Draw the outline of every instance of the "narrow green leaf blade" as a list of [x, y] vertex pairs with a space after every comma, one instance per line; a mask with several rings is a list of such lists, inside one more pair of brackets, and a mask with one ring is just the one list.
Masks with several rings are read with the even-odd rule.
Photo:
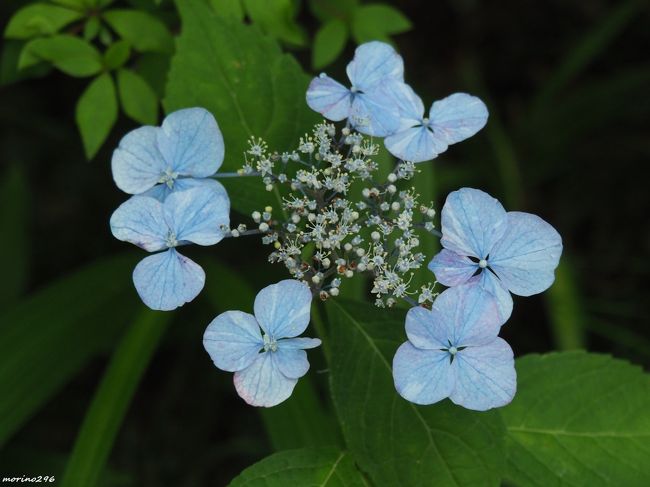
[[359, 487], [368, 486], [362, 474], [357, 470], [349, 453], [332, 448], [316, 449], [289, 450], [274, 454], [247, 468], [229, 484], [229, 487], [284, 487], [288, 486], [303, 487]]
[[157, 312], [143, 308], [122, 339], [114, 353], [85, 417], [62, 481], [63, 486], [75, 487], [81, 485], [89, 487], [97, 485], [128, 407], [143, 374], [148, 365], [167, 326], [172, 317], [170, 313]]
[[104, 73], [91, 82], [78, 101], [76, 109], [76, 120], [82, 139], [87, 159], [92, 159], [108, 136], [117, 119], [118, 109], [116, 90], [112, 79], [108, 73]]
[[4, 34], [6, 38], [13, 39], [27, 39], [42, 35], [50, 35], [54, 34], [67, 25], [83, 17], [83, 12], [59, 6], [43, 3], [33, 3], [22, 8], [15, 13], [9, 21]]
[[306, 34], [299, 24], [297, 24], [294, 17], [295, 15], [294, 2], [291, 0], [243, 0], [244, 5], [249, 16], [253, 22], [257, 24], [266, 32], [275, 38], [297, 46], [304, 46], [306, 43]]
[[352, 22], [352, 30], [354, 38], [359, 44], [370, 41], [375, 40], [390, 42], [389, 36], [393, 34], [397, 34], [405, 32], [411, 29], [412, 25], [409, 19], [397, 9], [388, 5], [374, 4], [370, 4], [361, 6], [355, 10]]
[[97, 262], [77, 272], [54, 283], [0, 315], [0, 387], [3, 392], [0, 396], [0, 447], [14, 433], [96, 354], [109, 346], [116, 338], [135, 309], [135, 292], [128, 285], [133, 267], [136, 261], [131, 255], [122, 255]]
[[156, 95], [153, 90], [143, 78], [133, 71], [126, 69], [122, 69], [117, 72], [117, 83], [119, 96], [124, 112], [132, 119], [142, 124], [149, 125], [156, 125], [158, 117], [158, 100]]
[[88, 77], [99, 73], [102, 69], [102, 58], [98, 50], [90, 43], [80, 38], [62, 34], [50, 37], [35, 39], [25, 45], [19, 59], [19, 69], [24, 69], [44, 61], [52, 63], [56, 68], [73, 77]]
[[146, 12], [137, 10], [123, 9], [106, 11], [103, 15], [104, 20], [119, 34], [121, 38], [129, 42], [136, 51], [145, 52], [152, 52], [169, 53], [173, 52], [173, 39], [165, 24], [157, 18]]
[[650, 376], [637, 367], [626, 362], [603, 355], [580, 352], [566, 352], [543, 355], [528, 355], [517, 360], [518, 392], [513, 402], [501, 411], [507, 427], [508, 470], [507, 478], [519, 486], [639, 486], [648, 485], [650, 478]]
[[447, 486], [470, 485], [474, 486], [499, 485], [505, 462], [504, 443], [505, 429], [497, 411], [477, 412], [466, 410], [447, 401], [423, 408], [400, 398], [394, 387], [391, 369], [392, 358], [399, 345], [404, 341], [404, 311], [381, 310], [370, 305], [343, 301], [329, 301], [328, 306], [332, 345], [331, 378], [332, 395], [342, 426], [347, 445], [362, 470], [366, 471], [377, 485], [404, 486], [424, 485]]
[[130, 44], [127, 41], [121, 40], [112, 44], [106, 51], [104, 55], [104, 62], [106, 67], [110, 70], [116, 69], [124, 65], [129, 59], [131, 52]]
[[318, 31], [314, 39], [313, 54], [312, 62], [314, 69], [319, 69], [329, 64], [335, 60], [344, 48], [347, 41], [348, 34], [346, 25], [338, 19], [332, 19], [323, 25]]

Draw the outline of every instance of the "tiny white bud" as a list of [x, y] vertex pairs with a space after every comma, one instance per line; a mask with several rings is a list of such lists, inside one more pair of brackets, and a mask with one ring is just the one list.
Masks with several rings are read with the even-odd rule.
[[388, 175], [388, 181], [392, 183], [396, 181], [397, 180], [397, 176], [393, 173], [392, 173]]
[[274, 243], [274, 247], [277, 249], [280, 249], [281, 247], [281, 245], [279, 241], [275, 241]]
[[401, 206], [399, 202], [396, 201], [391, 204], [391, 208], [393, 211], [397, 211], [399, 210]]
[[366, 198], [368, 198], [370, 195], [370, 189], [368, 188], [364, 188], [362, 191], [362, 196]]
[[380, 233], [376, 231], [373, 231], [371, 234], [371, 238], [376, 241], [378, 241], [381, 237]]
[[258, 211], [254, 211], [252, 214], [252, 216], [253, 220], [257, 223], [259, 223], [261, 219], [261, 213]]
[[330, 267], [331, 263], [331, 262], [329, 258], [324, 258], [321, 263], [323, 267], [324, 268], [326, 269]]
[[387, 187], [387, 191], [392, 194], [394, 194], [397, 190], [396, 186], [392, 184]]
[[344, 274], [345, 276], [345, 277], [349, 278], [353, 277], [354, 273], [353, 271], [348, 269], [349, 270], [346, 270]]
[[234, 229], [230, 231], [232, 232], [231, 233], [232, 237], [239, 237], [240, 235], [238, 230]]
[[357, 270], [361, 272], [364, 272], [367, 268], [366, 264], [360, 263], [357, 266]]
[[272, 208], [271, 206], [266, 206], [264, 210], [266, 212], [271, 213], [273, 209]]
[[270, 191], [269, 192], [273, 190], [273, 185], [271, 184], [267, 184], [265, 187], [266, 191]]
[[314, 275], [311, 280], [312, 280], [313, 283], [316, 284], [320, 283], [321, 279], [318, 275]]
[[265, 222], [264, 222], [259, 225], [259, 230], [262, 232], [267, 232], [269, 229], [269, 225]]
[[313, 213], [309, 213], [308, 215], [308, 219], [311, 223], [312, 222], [316, 220], [316, 215]]
[[361, 248], [357, 248], [359, 249], [356, 249], [356, 254], [360, 257], [364, 255], [365, 253], [365, 249]]
[[359, 213], [357, 211], [353, 211], [351, 214], [351, 219], [353, 220], [357, 220], [359, 217]]
[[329, 294], [332, 296], [338, 296], [339, 294], [339, 289], [336, 287], [334, 287], [330, 289]]
[[434, 209], [428, 209], [426, 214], [427, 214], [428, 217], [433, 218], [435, 216], [436, 212]]
[[292, 222], [295, 224], [299, 223], [300, 221], [300, 216], [298, 214], [294, 213], [291, 217]]
[[348, 252], [352, 250], [353, 246], [349, 243], [345, 243], [347, 244], [344, 244], [344, 250]]

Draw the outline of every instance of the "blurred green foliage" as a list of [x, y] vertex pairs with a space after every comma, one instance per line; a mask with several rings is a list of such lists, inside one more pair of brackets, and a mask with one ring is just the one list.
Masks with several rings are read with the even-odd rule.
[[[555, 225], [565, 239], [565, 255], [554, 287], [541, 299], [519, 300], [504, 335], [519, 353], [588, 348], [650, 365], [646, 294], [650, 265], [650, 235], [647, 228], [648, 194], [642, 171], [650, 153], [645, 125], [648, 115], [647, 2], [551, 2], [533, 9], [526, 3], [441, 2], [433, 6], [413, 1], [386, 3], [333, 0], [129, 0], [8, 1], [0, 5], [5, 37], [1, 59], [0, 214], [3, 278], [0, 285], [0, 474], [53, 474], [68, 485], [225, 485], [247, 466], [231, 485], [496, 485], [503, 478], [515, 485], [646, 485], [650, 476], [643, 458], [648, 425], [648, 376], [629, 364], [601, 355], [571, 352], [519, 358], [519, 392], [513, 404], [498, 412], [478, 415], [444, 403], [428, 408], [411, 406], [393, 392], [389, 358], [403, 338], [403, 311], [380, 311], [364, 304], [344, 301], [314, 305], [312, 327], [326, 342], [289, 402], [262, 412], [244, 406], [233, 393], [230, 375], [216, 371], [199, 343], [203, 330], [216, 313], [232, 308], [250, 312], [256, 289], [285, 276], [263, 260], [266, 248], [253, 241], [222, 242], [217, 252], [199, 248], [209, 278], [201, 299], [171, 316], [142, 312], [129, 278], [136, 255], [121, 255], [106, 226], [111, 211], [124, 197], [110, 184], [110, 151], [134, 124], [157, 124], [161, 103], [166, 111], [198, 103], [216, 114], [226, 140], [226, 170], [239, 168], [248, 136], [262, 136], [279, 150], [293, 144], [317, 117], [303, 103], [309, 77], [302, 66], [326, 67], [341, 80], [355, 44], [374, 39], [394, 42], [406, 60], [408, 82], [423, 96], [426, 105], [456, 90], [479, 94], [490, 107], [490, 121], [483, 133], [425, 167], [416, 189], [440, 208], [446, 193], [460, 186], [479, 186], [500, 197], [508, 209], [533, 210]], [[281, 197], [261, 191], [259, 181], [229, 180], [228, 192], [242, 215]], [[437, 250], [434, 238], [423, 243], [429, 255]], [[355, 296], [365, 296], [364, 282], [357, 279]]]

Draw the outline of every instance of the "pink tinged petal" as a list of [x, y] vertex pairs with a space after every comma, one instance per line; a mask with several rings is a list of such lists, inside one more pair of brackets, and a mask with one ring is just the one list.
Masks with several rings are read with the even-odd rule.
[[482, 259], [492, 252], [492, 248], [503, 235], [507, 224], [506, 212], [500, 202], [483, 191], [470, 188], [463, 188], [449, 194], [443, 207], [441, 219], [443, 236], [440, 241], [444, 247], [459, 254], [471, 256]]
[[456, 385], [449, 398], [455, 403], [469, 409], [481, 411], [503, 406], [511, 402], [516, 392], [516, 374], [512, 349], [503, 339], [497, 338], [485, 346], [469, 347], [457, 353], [454, 362], [458, 362]]
[[405, 328], [408, 339], [415, 346], [421, 349], [437, 350], [448, 347], [448, 340], [450, 337], [447, 330], [440, 326], [435, 320], [434, 314], [429, 310], [420, 306], [409, 309], [407, 313], [405, 323]]
[[217, 316], [208, 326], [203, 337], [203, 343], [204, 347], [217, 367], [225, 371], [234, 372], [241, 370], [249, 366], [256, 358], [264, 346], [264, 342], [258, 324], [253, 315], [239, 311], [228, 311]]
[[388, 44], [377, 41], [365, 43], [356, 48], [353, 60], [347, 65], [346, 72], [353, 86], [362, 91], [368, 91], [374, 88], [387, 79], [403, 81], [404, 73], [404, 67], [402, 57]]
[[326, 75], [322, 75], [313, 79], [308, 88], [306, 95], [306, 100], [309, 107], [313, 110], [321, 114], [326, 118], [333, 121], [340, 121], [349, 117], [352, 97], [349, 89]]
[[422, 350], [407, 342], [399, 347], [393, 359], [393, 374], [394, 382], [397, 392], [405, 399], [416, 404], [427, 405], [438, 402], [448, 397], [452, 392], [454, 387], [457, 367], [454, 361], [450, 363], [450, 353], [437, 350]]
[[513, 300], [511, 294], [504, 286], [500, 279], [493, 273], [489, 270], [485, 269], [478, 275], [473, 277], [469, 280], [467, 285], [474, 284], [479, 286], [483, 289], [491, 294], [495, 298], [497, 307], [501, 321], [504, 323], [510, 318], [513, 308]]
[[432, 160], [440, 153], [447, 149], [447, 145], [436, 138], [432, 132], [423, 125], [412, 127], [388, 136], [384, 142], [388, 151], [396, 157], [402, 160], [417, 163]]
[[144, 259], [135, 267], [133, 274], [133, 280], [137, 291], [144, 303], [151, 309], [167, 311], [172, 310], [194, 299], [203, 288], [205, 281], [205, 274], [202, 268], [197, 264], [172, 248], [167, 251], [155, 254]]
[[307, 357], [307, 353], [301, 349], [296, 349], [278, 348], [277, 352], [273, 352], [273, 359], [281, 373], [286, 377], [292, 379], [297, 379], [305, 375], [309, 369], [309, 363]]
[[266, 352], [259, 355], [250, 366], [240, 371], [235, 372], [234, 377], [234, 384], [237, 392], [242, 399], [252, 406], [269, 407], [277, 405], [290, 397], [298, 380], [286, 377], [280, 370], [274, 358], [274, 352]]
[[467, 257], [446, 249], [442, 249], [429, 263], [428, 268], [435, 274], [437, 281], [446, 286], [455, 286], [465, 284], [474, 274], [479, 268], [477, 264]]
[[164, 204], [165, 218], [169, 226], [174, 232], [178, 241], [188, 241], [200, 245], [214, 245], [223, 239], [225, 232], [222, 228], [229, 228], [229, 217], [230, 203], [224, 191], [211, 185], [202, 185], [185, 191], [175, 191], [167, 197]]
[[307, 285], [296, 280], [288, 279], [266, 287], [257, 294], [254, 305], [254, 314], [262, 329], [274, 339], [289, 338], [295, 337], [304, 332], [310, 320], [310, 311], [312, 296]]
[[157, 133], [161, 130], [157, 127], [143, 126], [130, 132], [122, 138], [117, 149], [113, 152], [111, 164], [114, 181], [119, 188], [126, 193], [135, 194], [143, 193], [158, 183], [166, 168], [166, 164], [157, 146]]
[[316, 338], [291, 338], [289, 339], [282, 339], [277, 342], [279, 349], [310, 349], [315, 348], [321, 345], [321, 340]]
[[161, 250], [167, 247], [166, 240], [169, 228], [164, 218], [162, 203], [152, 198], [144, 196], [133, 196], [115, 210], [110, 219], [110, 225], [113, 235], [119, 240], [132, 243], [150, 252]]
[[198, 178], [210, 176], [220, 168], [224, 158], [224, 144], [223, 137], [216, 121], [212, 114], [203, 108], [188, 108], [173, 112], [165, 118], [157, 137], [158, 147], [163, 156], [166, 163], [166, 167], [179, 174]]
[[549, 288], [555, 279], [554, 271], [558, 265], [563, 248], [561, 236], [552, 226], [536, 215], [520, 212], [507, 212], [507, 224], [504, 235], [493, 247], [489, 263], [501, 280], [504, 286], [516, 295], [527, 296], [539, 293]]
[[441, 100], [434, 102], [430, 110], [429, 125], [433, 130], [436, 135], [449, 145], [462, 141], [472, 136], [485, 126], [488, 116], [488, 111], [486, 106], [479, 98], [463, 93], [455, 93]]

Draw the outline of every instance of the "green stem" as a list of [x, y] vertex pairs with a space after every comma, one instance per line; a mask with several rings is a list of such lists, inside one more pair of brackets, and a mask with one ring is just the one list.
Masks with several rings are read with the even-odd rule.
[[144, 309], [136, 318], [132, 326], [128, 329], [114, 353], [84, 419], [62, 481], [62, 487], [75, 487], [79, 486], [90, 487], [97, 485], [111, 451], [112, 447], [136, 388], [168, 325], [171, 315]]

